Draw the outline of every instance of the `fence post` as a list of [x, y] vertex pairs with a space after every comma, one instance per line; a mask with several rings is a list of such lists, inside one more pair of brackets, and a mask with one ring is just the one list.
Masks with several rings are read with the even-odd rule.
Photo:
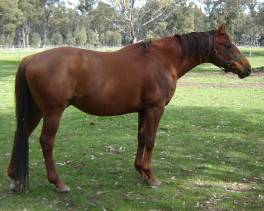
[[252, 55], [252, 49], [250, 45], [250, 48], [249, 57], [253, 56]]

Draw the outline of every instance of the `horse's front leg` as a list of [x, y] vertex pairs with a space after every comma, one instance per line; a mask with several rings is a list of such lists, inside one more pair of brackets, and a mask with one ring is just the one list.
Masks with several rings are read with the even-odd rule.
[[139, 113], [139, 117], [138, 138], [138, 146], [137, 153], [135, 161], [135, 166], [141, 175], [145, 177], [147, 181], [150, 186], [159, 186], [160, 182], [154, 174], [153, 172], [152, 165], [152, 151], [154, 147], [157, 129], [159, 124], [159, 122], [164, 110], [164, 107], [150, 107], [152, 108], [148, 108], [143, 111]]

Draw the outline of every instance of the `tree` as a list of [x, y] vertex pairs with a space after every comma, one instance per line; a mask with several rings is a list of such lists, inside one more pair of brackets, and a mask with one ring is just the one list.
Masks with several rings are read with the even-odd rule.
[[116, 10], [116, 17], [115, 26], [120, 32], [124, 34], [131, 43], [135, 43], [140, 36], [140, 32], [143, 27], [146, 27], [160, 18], [166, 16], [166, 10], [171, 0], [147, 0], [146, 5], [152, 6], [154, 7], [143, 6], [144, 9], [140, 9], [136, 7], [136, 6], [139, 1], [135, 0], [111, 0], [112, 4]]
[[259, 36], [259, 37], [258, 41], [259, 45], [264, 46], [264, 23], [263, 25], [264, 19], [264, 2], [260, 4], [259, 3], [258, 11], [259, 11], [255, 16], [255, 23], [258, 30]]
[[90, 29], [87, 33], [87, 40], [88, 44], [95, 46], [99, 45], [100, 44], [99, 40], [99, 36], [98, 33], [95, 32], [91, 30]]
[[168, 26], [167, 22], [163, 21], [164, 22], [157, 22], [159, 23], [155, 24], [155, 28], [154, 26], [152, 30], [151, 28], [147, 30], [147, 33], [146, 38], [149, 39], [158, 38], [166, 35], [167, 31], [167, 24]]
[[57, 32], [58, 33], [54, 33], [52, 36], [51, 40], [51, 44], [56, 45], [62, 45], [63, 43], [63, 38], [61, 34]]
[[0, 46], [4, 46], [6, 44], [5, 39], [5, 35], [4, 34], [0, 34]]
[[[221, 0], [204, 0], [205, 7], [208, 17], [206, 20], [208, 29], [215, 28], [221, 23], [226, 23], [228, 27], [230, 33], [234, 40], [239, 43], [247, 43], [249, 44], [256, 43], [259, 36], [260, 36], [259, 31], [260, 26], [256, 22], [256, 17], [258, 13], [257, 10], [258, 0], [225, 0], [227, 1]], [[250, 13], [246, 15], [245, 10], [248, 9]]]
[[14, 44], [14, 40], [17, 26], [20, 24], [20, 16], [22, 15], [21, 11], [18, 7], [18, 1], [16, 0], [4, 0], [0, 1], [0, 34], [2, 38], [2, 41], [5, 41], [4, 45], [10, 45]]
[[194, 5], [191, 5], [191, 9], [194, 19], [193, 17], [194, 25], [194, 31], [206, 31], [206, 29], [205, 24], [204, 24], [206, 20], [206, 16], [201, 9], [202, 8], [199, 8], [196, 4], [192, 4]]
[[80, 30], [76, 30], [75, 35], [76, 44], [79, 46], [83, 46], [85, 45], [87, 41], [87, 37], [86, 30], [83, 26]]
[[33, 47], [40, 47], [41, 41], [41, 39], [38, 33], [34, 32], [31, 37], [31, 42], [30, 42]]
[[[264, 3], [260, 0], [198, 0], [202, 3], [197, 6], [193, 1], [179, 0], [106, 0], [102, 1], [94, 0], [80, 0], [79, 5], [75, 8], [69, 7], [65, 4], [65, 0], [0, 0], [0, 44], [9, 45], [18, 45], [26, 47], [30, 44], [38, 45], [38, 35], [41, 39], [41, 46], [47, 45], [49, 41], [62, 44], [62, 42], [72, 45], [84, 45], [87, 43], [94, 45], [102, 44], [113, 45], [114, 40], [118, 40], [117, 45], [121, 39], [124, 44], [134, 42], [148, 38], [156, 38], [171, 35], [177, 33], [181, 34], [193, 31], [205, 31], [217, 28], [221, 23], [227, 23], [231, 35], [236, 42], [243, 44], [249, 44], [256, 45], [264, 42], [264, 27], [263, 23], [264, 19]], [[202, 4], [203, 9], [200, 8]]]
[[186, 1], [180, 1], [176, 2], [173, 2], [169, 12], [171, 15], [167, 22], [168, 22], [168, 24], [167, 29], [170, 34], [182, 34], [191, 32], [196, 30], [195, 29], [196, 25], [195, 26], [196, 20], [202, 19], [200, 18], [204, 17], [200, 14], [202, 13], [197, 12], [198, 9], [193, 6], [195, 5], [189, 4], [188, 5]]
[[108, 31], [105, 33], [104, 40], [104, 44], [108, 46], [120, 46], [122, 42], [122, 37], [120, 33], [118, 32]]
[[251, 17], [257, 16], [255, 15], [257, 14], [256, 9], [258, 2], [257, 0], [244, 0], [243, 4], [244, 3], [246, 5], [250, 12]]
[[69, 45], [75, 45], [76, 44], [75, 39], [72, 34], [72, 32], [71, 34], [70, 32], [66, 34], [65, 43]]
[[50, 20], [52, 16], [52, 13], [56, 7], [60, 0], [40, 0], [41, 6], [43, 10], [42, 11], [42, 31], [41, 33], [42, 45], [44, 48], [47, 44], [47, 39], [49, 31], [50, 24]]
[[18, 4], [18, 8], [22, 11], [20, 19], [21, 23], [19, 27], [20, 34], [20, 38], [23, 47], [28, 47], [29, 45], [29, 35], [31, 31], [33, 25], [40, 19], [41, 11], [41, 6], [39, 1], [37, 0], [19, 0]]
[[116, 23], [115, 27], [117, 27], [121, 32], [125, 34], [125, 36], [128, 36], [130, 40], [131, 43], [136, 42], [136, 35], [135, 28], [136, 18], [138, 15], [137, 11], [135, 7], [136, 0], [112, 0], [111, 2], [113, 6], [116, 10], [117, 17], [115, 23]]
[[90, 13], [91, 18], [90, 27], [91, 30], [98, 32], [100, 41], [103, 42], [103, 38], [106, 32], [108, 31], [112, 31], [113, 29], [113, 23], [115, 19], [115, 10], [108, 4], [103, 2], [99, 2], [97, 7]]
[[83, 14], [88, 14], [93, 10], [93, 6], [94, 6], [96, 2], [97, 4], [97, 0], [79, 0], [79, 5], [77, 7], [79, 11]]
[[136, 26], [138, 38], [140, 39], [144, 39], [145, 37], [152, 38], [156, 38], [158, 37], [167, 35], [167, 30], [168, 22], [167, 22], [171, 16], [170, 9], [173, 3], [172, 1], [168, 0], [156, 1], [158, 0], [148, 0], [145, 5], [141, 8], [139, 10], [139, 14], [141, 14], [138, 19], [137, 28]]

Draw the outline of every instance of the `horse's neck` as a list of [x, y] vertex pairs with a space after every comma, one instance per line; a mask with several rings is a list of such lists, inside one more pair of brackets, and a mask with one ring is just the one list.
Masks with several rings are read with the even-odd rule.
[[177, 78], [180, 78], [195, 67], [201, 64], [200, 60], [199, 60], [195, 58], [189, 58], [187, 59], [182, 61], [182, 64], [180, 68], [177, 68]]
[[212, 49], [212, 45], [213, 41], [211, 41], [210, 33], [198, 32], [196, 33], [192, 33], [180, 36], [177, 36], [179, 45], [181, 46], [181, 51], [179, 57], [180, 58], [178, 62], [180, 63], [179, 67], [176, 67], [178, 72], [177, 73], [178, 78], [182, 77], [183, 75], [195, 67], [203, 63], [209, 62], [210, 53]]

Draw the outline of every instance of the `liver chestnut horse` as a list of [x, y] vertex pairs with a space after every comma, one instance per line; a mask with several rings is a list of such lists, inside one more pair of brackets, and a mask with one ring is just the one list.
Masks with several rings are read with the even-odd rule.
[[133, 112], [138, 112], [138, 146], [135, 161], [135, 168], [150, 186], [156, 186], [161, 184], [153, 172], [151, 160], [157, 129], [165, 107], [170, 101], [175, 91], [177, 80], [194, 67], [202, 63], [208, 62], [220, 67], [225, 71], [235, 73], [242, 79], [251, 73], [251, 68], [248, 61], [231, 41], [223, 25], [216, 30], [208, 32], [195, 32], [183, 35], [177, 35], [152, 41], [133, 44], [114, 52], [100, 52], [68, 47], [63, 47], [49, 50], [24, 58], [20, 65], [16, 76], [15, 89], [17, 126], [12, 154], [8, 170], [8, 174], [12, 181], [10, 189], [17, 191], [25, 191], [28, 187], [28, 138], [42, 118], [43, 124], [40, 139], [49, 182], [53, 183], [60, 192], [66, 192], [70, 190], [59, 177], [56, 171], [53, 155], [53, 149], [56, 135], [63, 112], [70, 105], [74, 106], [86, 113], [101, 116], [120, 115]]

